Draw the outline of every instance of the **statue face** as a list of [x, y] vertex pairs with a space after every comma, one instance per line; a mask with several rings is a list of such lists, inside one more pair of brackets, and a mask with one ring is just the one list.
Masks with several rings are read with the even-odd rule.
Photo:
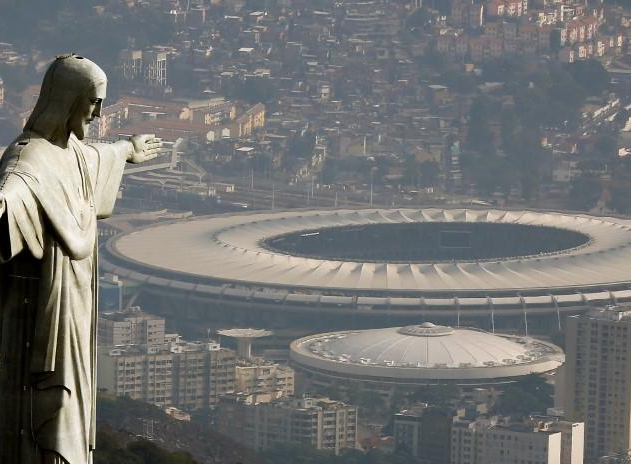
[[78, 98], [68, 123], [68, 129], [80, 140], [84, 139], [91, 121], [96, 117], [101, 117], [102, 103], [105, 97], [106, 91], [106, 83], [98, 83], [93, 91], [89, 92], [89, 94]]

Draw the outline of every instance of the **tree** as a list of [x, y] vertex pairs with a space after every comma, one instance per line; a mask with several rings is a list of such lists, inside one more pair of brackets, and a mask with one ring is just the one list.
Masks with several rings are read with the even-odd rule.
[[99, 429], [98, 434], [98, 448], [94, 454], [94, 464], [108, 464], [112, 463], [127, 464], [142, 464], [142, 460], [137, 456], [127, 450], [122, 448], [115, 435], [108, 430], [104, 429]]
[[348, 394], [350, 403], [356, 405], [369, 417], [373, 417], [385, 410], [385, 402], [382, 396], [377, 391], [360, 387], [358, 388], [350, 388]]
[[471, 106], [469, 114], [469, 129], [467, 135], [467, 143], [469, 148], [481, 152], [494, 152], [493, 141], [493, 134], [490, 129], [489, 124], [489, 117], [491, 110], [491, 102], [489, 98], [481, 95], [474, 100]]
[[422, 162], [419, 167], [420, 171], [420, 175], [419, 182], [420, 186], [427, 187], [435, 186], [438, 184], [440, 172], [440, 166], [434, 161], [428, 160]]
[[420, 462], [404, 450], [398, 450], [393, 453], [388, 453], [375, 449], [368, 450], [365, 454], [358, 450], [351, 449], [343, 450], [340, 456], [335, 456], [332, 451], [324, 450], [316, 450], [306, 445], [286, 444], [281, 445], [277, 445], [263, 452], [262, 455], [265, 463], [270, 464], [417, 464]]
[[440, 13], [442, 15], [449, 15], [451, 11], [451, 0], [431, 0], [434, 9], [437, 9]]
[[193, 460], [187, 453], [179, 452], [171, 453], [160, 448], [148, 441], [141, 440], [139, 441], [130, 443], [127, 448], [130, 452], [140, 458], [140, 462], [144, 464], [197, 464], [197, 461]]
[[510, 384], [505, 387], [497, 405], [497, 409], [500, 414], [521, 417], [525, 417], [532, 413], [544, 413], [549, 408], [553, 406], [552, 396], [553, 394], [553, 387], [543, 378], [535, 374], [531, 374], [517, 382]]
[[431, 19], [431, 15], [427, 8], [424, 4], [423, 7], [415, 10], [407, 17], [406, 22], [407, 29], [419, 27], [426, 25]]
[[625, 108], [622, 108], [621, 110], [617, 112], [614, 118], [614, 123], [619, 127], [623, 128], [631, 117], [631, 112]]
[[332, 451], [317, 450], [307, 445], [291, 444], [275, 445], [262, 453], [263, 461], [268, 464], [323, 464], [334, 463], [337, 459]]
[[550, 48], [553, 53], [558, 53], [561, 47], [561, 30], [559, 29], [553, 29], [550, 33]]
[[591, 173], [583, 173], [571, 180], [570, 191], [568, 199], [568, 207], [571, 209], [586, 211], [596, 206], [602, 192], [602, 187], [600, 178], [596, 175]]
[[469, 94], [475, 91], [476, 85], [476, 78], [471, 74], [466, 74], [452, 70], [449, 70], [441, 74], [440, 82], [447, 86], [454, 91], [463, 94]]
[[444, 385], [428, 385], [419, 387], [416, 391], [409, 396], [409, 400], [412, 402], [423, 402], [433, 406], [446, 406], [459, 397], [461, 392], [460, 388], [458, 386], [450, 384]]
[[300, 134], [294, 134], [287, 144], [286, 152], [290, 157], [297, 158], [311, 158], [315, 144], [315, 133], [310, 130], [306, 130]]
[[597, 155], [604, 160], [612, 160], [616, 158], [618, 154], [618, 142], [617, 137], [612, 135], [606, 134], [600, 136], [596, 144]]
[[615, 169], [612, 169], [612, 178], [609, 187], [609, 196], [607, 206], [617, 212], [623, 214], [629, 214], [631, 211], [631, 202], [629, 202], [629, 192], [631, 188], [631, 160], [628, 156], [617, 161], [615, 165]]
[[568, 65], [567, 69], [573, 78], [585, 91], [589, 95], [601, 95], [606, 89], [609, 82], [609, 75], [601, 63], [597, 60], [589, 59], [591, 60], [579, 61]]

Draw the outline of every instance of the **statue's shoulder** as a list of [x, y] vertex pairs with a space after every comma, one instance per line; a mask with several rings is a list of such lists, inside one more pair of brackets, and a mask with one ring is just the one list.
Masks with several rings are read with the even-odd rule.
[[51, 150], [51, 144], [46, 140], [38, 136], [34, 136], [25, 132], [16, 138], [6, 149], [0, 156], [0, 186], [5, 187], [16, 182], [20, 184], [28, 179], [39, 179], [43, 166], [42, 160], [49, 157], [41, 155]]
[[2, 159], [4, 160], [9, 157], [13, 158], [16, 157], [22, 158], [23, 157], [31, 157], [37, 153], [41, 153], [42, 150], [52, 150], [53, 145], [42, 137], [28, 132], [24, 132], [11, 142], [2, 155]]
[[50, 142], [39, 136], [28, 132], [24, 132], [14, 140], [9, 145], [0, 157], [0, 164], [2, 172], [12, 169], [16, 169], [18, 166], [23, 167], [37, 162], [37, 156], [41, 159], [42, 153], [54, 150], [54, 146]]

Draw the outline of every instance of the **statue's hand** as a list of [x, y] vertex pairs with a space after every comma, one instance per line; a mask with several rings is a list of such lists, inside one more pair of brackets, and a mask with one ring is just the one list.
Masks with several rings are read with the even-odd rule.
[[143, 134], [139, 135], [134, 135], [130, 140], [134, 150], [128, 158], [127, 162], [134, 163], [141, 163], [153, 159], [157, 157], [162, 146], [161, 139], [156, 138], [154, 134]]

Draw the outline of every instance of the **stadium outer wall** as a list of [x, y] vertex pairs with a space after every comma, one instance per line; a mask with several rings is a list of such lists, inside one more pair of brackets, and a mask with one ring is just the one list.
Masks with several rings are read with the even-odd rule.
[[[512, 330], [523, 333], [551, 333], [560, 329], [565, 316], [583, 312], [592, 305], [605, 305], [631, 301], [631, 271], [616, 265], [631, 249], [631, 228], [627, 220], [560, 213], [461, 209], [447, 210], [434, 208], [417, 210], [306, 211], [277, 213], [260, 213], [199, 218], [167, 224], [163, 223], [148, 227], [137, 233], [115, 237], [105, 245], [102, 255], [102, 270], [116, 274], [125, 280], [139, 284], [134, 300], [148, 310], [192, 326], [253, 326], [271, 328], [304, 328], [307, 332], [351, 328], [367, 328], [414, 324], [425, 320], [453, 326], [474, 326], [490, 330]], [[559, 227], [584, 233], [590, 237], [590, 242], [583, 247], [544, 255], [502, 258], [487, 261], [437, 262], [422, 265], [443, 273], [450, 269], [472, 268], [481, 274], [493, 266], [502, 268], [501, 278], [508, 276], [520, 285], [486, 288], [483, 283], [479, 288], [457, 289], [431, 288], [381, 289], [350, 287], [321, 287], [280, 282], [262, 282], [256, 278], [240, 279], [223, 276], [184, 272], [186, 263], [166, 264], [129, 253], [129, 249], [140, 248], [137, 240], [160, 239], [160, 234], [172, 237], [169, 227], [174, 228], [178, 238], [185, 243], [187, 228], [208, 228], [210, 248], [201, 247], [200, 256], [209, 255], [208, 262], [218, 262], [224, 252], [216, 245], [242, 250], [244, 266], [254, 266], [246, 260], [249, 252], [271, 254], [260, 248], [261, 237], [268, 239], [275, 222], [283, 225], [281, 232], [286, 233], [289, 223], [302, 221], [293, 231], [316, 231], [331, 228], [326, 218], [335, 218], [335, 227], [344, 221], [349, 216], [354, 224], [405, 221], [414, 223], [429, 221], [451, 225], [477, 221], [519, 223]], [[551, 275], [568, 275], [568, 284], [548, 288], [524, 285], [521, 280], [531, 279], [531, 268], [542, 274], [541, 262], [555, 266], [543, 270]], [[618, 275], [611, 279], [577, 284], [569, 271], [594, 268], [593, 275], [603, 275], [610, 255]], [[370, 268], [416, 265], [366, 262], [361, 265]], [[136, 241], [122, 250], [119, 244], [134, 235]], [[312, 261], [314, 257], [299, 257], [298, 266]], [[267, 227], [264, 235], [259, 230], [262, 222]], [[229, 242], [234, 239], [238, 246]]]

